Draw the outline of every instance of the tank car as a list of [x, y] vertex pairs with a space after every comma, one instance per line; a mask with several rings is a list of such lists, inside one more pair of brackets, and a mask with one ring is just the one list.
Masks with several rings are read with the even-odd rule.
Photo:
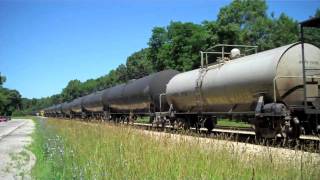
[[51, 106], [49, 107], [48, 107], [44, 109], [43, 108], [44, 114], [45, 117], [50, 117], [51, 116], [51, 112], [52, 106]]
[[61, 104], [58, 104], [54, 106], [52, 110], [52, 111], [54, 115], [54, 117], [62, 117], [63, 112], [62, 114]]
[[51, 106], [43, 109], [44, 113], [44, 116], [47, 117], [49, 116], [49, 110]]
[[121, 108], [121, 106], [119, 105], [123, 104], [122, 99], [123, 90], [125, 86], [125, 84], [121, 84], [110, 88], [102, 94], [102, 101], [104, 105], [110, 109], [109, 112], [112, 108], [113, 112], [119, 111]]
[[82, 103], [83, 99], [84, 98], [80, 97], [75, 99], [69, 103], [70, 109], [70, 116], [73, 117], [82, 117]]
[[[270, 50], [222, 62], [217, 64], [205, 66], [201, 68], [176, 75], [169, 82], [166, 89], [166, 97], [170, 107], [170, 116], [184, 122], [194, 124], [198, 122], [208, 123], [207, 128], [212, 129], [215, 121], [211, 119], [213, 115], [220, 115], [222, 114], [249, 115], [254, 126], [257, 135], [265, 137], [274, 137], [279, 134], [285, 137], [295, 138], [299, 136], [304, 124], [308, 124], [306, 117], [303, 111], [304, 102], [303, 89], [303, 73], [301, 61], [301, 43], [295, 43]], [[308, 97], [306, 102], [314, 109], [319, 109], [319, 90], [318, 92], [320, 61], [320, 49], [314, 45], [305, 43], [304, 49], [307, 68], [311, 70], [307, 76]], [[315, 119], [311, 121], [319, 122], [319, 120]]]
[[54, 117], [55, 116], [55, 112], [54, 111], [55, 105], [54, 105], [50, 107], [46, 110], [46, 114], [47, 113], [49, 117]]
[[87, 117], [98, 118], [96, 119], [104, 117], [104, 107], [102, 101], [102, 95], [103, 91], [97, 91], [99, 92], [95, 92], [84, 97], [83, 98], [82, 105], [84, 109], [84, 111]]
[[174, 76], [180, 72], [173, 70], [164, 70], [136, 80], [132, 80], [127, 83], [123, 84], [110, 88], [102, 94], [102, 101], [106, 109], [110, 115], [114, 118], [136, 118], [137, 115], [149, 115], [153, 116], [154, 112], [160, 111], [160, 106], [165, 109], [168, 108], [166, 101], [166, 99], [162, 99], [161, 106], [159, 98], [160, 98], [161, 94], [165, 93], [166, 85], [170, 79]]
[[63, 117], [65, 117], [72, 118], [71, 111], [71, 106], [70, 102], [65, 102], [61, 104], [61, 113]]

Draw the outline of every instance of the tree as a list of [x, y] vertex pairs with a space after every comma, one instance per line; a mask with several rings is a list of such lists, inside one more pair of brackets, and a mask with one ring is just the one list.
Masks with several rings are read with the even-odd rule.
[[299, 38], [299, 35], [298, 22], [289, 17], [283, 13], [281, 13], [278, 19], [274, 19], [273, 22], [272, 28], [272, 32], [270, 36], [270, 38], [268, 42], [269, 46], [268, 45], [264, 45], [269, 48], [268, 49], [281, 46], [295, 42], [297, 42]]
[[229, 43], [234, 44], [238, 43], [252, 45], [256, 45], [260, 42], [264, 40], [268, 31], [267, 27], [269, 23], [267, 15], [267, 6], [265, 1], [261, 0], [252, 1], [250, 0], [234, 0], [231, 4], [220, 9], [218, 16], [217, 22], [220, 28], [219, 31], [220, 43]]
[[316, 12], [314, 17], [320, 17], [320, 8], [317, 8]]
[[12, 113], [14, 110], [20, 110], [21, 108], [21, 97], [20, 93], [16, 90], [9, 90], [8, 95], [8, 97], [10, 101], [10, 107], [12, 109], [10, 109]]
[[219, 31], [219, 27], [217, 22], [213, 21], [204, 21], [203, 23], [202, 21], [202, 25], [204, 29], [208, 35], [207, 42], [207, 46], [210, 47], [211, 47], [219, 43], [219, 37], [218, 35]]
[[21, 108], [21, 96], [19, 92], [15, 90], [11, 90], [6, 88], [0, 87], [0, 115], [10, 115], [16, 110], [20, 110]]
[[97, 81], [93, 79], [90, 79], [86, 81], [80, 85], [81, 92], [81, 96], [88, 94], [91, 92], [97, 91], [98, 89], [98, 83]]
[[81, 86], [81, 82], [78, 80], [70, 80], [66, 88], [63, 89], [62, 94], [62, 100], [65, 101], [70, 101], [78, 97], [80, 97], [83, 92], [82, 93]]
[[1, 72], [0, 75], [0, 85], [1, 87], [6, 80], [6, 77], [5, 76], [1, 76]]
[[[305, 38], [306, 42], [308, 42], [314, 44], [319, 47], [320, 47], [320, 29], [318, 28], [305, 28], [304, 34], [305, 32]], [[320, 9], [318, 8], [315, 13], [314, 16], [315, 17], [320, 17]]]
[[218, 16], [217, 22], [218, 26], [217, 31], [219, 38], [219, 43], [233, 43], [249, 45], [258, 45], [260, 51], [269, 49], [281, 46], [292, 43], [298, 41], [298, 23], [283, 13], [278, 18], [274, 18], [274, 14], [271, 12], [271, 19], [267, 14], [267, 6], [265, 1], [263, 0], [252, 1], [248, 0], [235, 0], [229, 5], [220, 9]]
[[[207, 43], [209, 36], [205, 28], [201, 25], [195, 24], [193, 23], [171, 22], [169, 26], [167, 26], [167, 40], [158, 50], [157, 58], [164, 66], [167, 70], [168, 68], [175, 69], [181, 71], [191, 70], [191, 69], [199, 67], [200, 63], [200, 59], [199, 52], [207, 47]], [[160, 64], [159, 62], [155, 64]], [[155, 69], [158, 71], [160, 69]]]
[[126, 65], [127, 73], [127, 78], [130, 79], [137, 79], [148, 75], [153, 72], [153, 66], [151, 60], [148, 59], [148, 57], [150, 49], [143, 49], [139, 51], [134, 53], [130, 56], [127, 59]]
[[11, 115], [13, 111], [22, 109], [21, 108], [21, 97], [20, 93], [16, 90], [13, 90], [2, 87], [3, 83], [6, 81], [6, 77], [5, 76], [1, 76], [1, 73], [0, 75], [0, 115]]
[[50, 102], [48, 102], [52, 105], [55, 104], [59, 104], [63, 102], [62, 95], [61, 94], [58, 94], [54, 95], [49, 98], [50, 100]]
[[6, 114], [6, 107], [9, 102], [6, 92], [6, 90], [4, 88], [0, 87], [0, 115], [2, 115]]
[[118, 66], [116, 70], [116, 75], [118, 79], [118, 83], [123, 83], [128, 81], [129, 80], [128, 78], [127, 69], [125, 65], [123, 64], [122, 64]]
[[163, 60], [159, 57], [159, 52], [161, 47], [168, 41], [167, 32], [165, 28], [161, 27], [156, 27], [152, 29], [152, 34], [150, 38], [148, 43], [149, 47], [148, 59], [152, 62], [154, 71], [160, 71], [165, 69], [165, 65]]

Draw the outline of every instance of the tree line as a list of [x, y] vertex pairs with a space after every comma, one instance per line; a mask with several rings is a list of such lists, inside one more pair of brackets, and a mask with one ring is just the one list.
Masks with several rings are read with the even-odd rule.
[[2, 87], [6, 80], [6, 77], [0, 74], [0, 115], [10, 115], [15, 111], [19, 111], [22, 109], [22, 105], [21, 103], [22, 99], [20, 94], [17, 90], [13, 90], [6, 88]]
[[[252, 1], [250, 0], [236, 0], [226, 6], [221, 8], [215, 21], [210, 21], [206, 20], [199, 24], [188, 22], [171, 22], [165, 27], [154, 27], [147, 47], [135, 52], [127, 58], [126, 63], [119, 66], [105, 75], [96, 79], [90, 79], [84, 82], [77, 80], [71, 80], [61, 93], [44, 98], [38, 99], [21, 99], [20, 104], [20, 109], [25, 113], [34, 111], [56, 104], [74, 99], [81, 96], [113, 86], [117, 84], [126, 82], [131, 79], [138, 79], [151, 73], [160, 71], [166, 69], [174, 69], [182, 72], [194, 69], [200, 67], [200, 56], [199, 52], [217, 44], [234, 44], [257, 45], [260, 51], [267, 50], [298, 41], [299, 39], [299, 23], [282, 12], [277, 18], [273, 13], [267, 14], [267, 3], [263, 0]], [[319, 30], [310, 29], [306, 31], [306, 38], [308, 42], [311, 42], [320, 47], [320, 35]], [[320, 8], [314, 13], [314, 17], [320, 17]]]

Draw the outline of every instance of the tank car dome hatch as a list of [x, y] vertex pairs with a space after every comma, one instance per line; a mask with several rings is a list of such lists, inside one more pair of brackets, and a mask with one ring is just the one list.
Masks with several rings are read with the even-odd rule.
[[233, 59], [239, 58], [241, 56], [240, 49], [236, 48], [233, 48], [230, 53], [230, 58]]

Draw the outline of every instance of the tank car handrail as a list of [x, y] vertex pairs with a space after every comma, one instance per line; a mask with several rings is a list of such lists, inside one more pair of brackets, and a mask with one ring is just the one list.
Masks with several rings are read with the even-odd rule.
[[[221, 54], [221, 59], [223, 60], [226, 54], [227, 55], [231, 55], [231, 53], [225, 52], [225, 47], [243, 48], [245, 48], [244, 51], [244, 52], [248, 52], [254, 50], [254, 53], [257, 53], [258, 46], [252, 45], [247, 45], [229, 44], [218, 44], [216, 45], [208, 48], [204, 51], [200, 51], [201, 61], [201, 68], [202, 68], [206, 67], [207, 69], [208, 63], [208, 54]], [[214, 51], [215, 47], [216, 49], [217, 47], [221, 47], [221, 51]], [[239, 54], [243, 56], [246, 54]], [[206, 64], [204, 64], [204, 59], [205, 61]], [[204, 53], [205, 55], [205, 60], [204, 57]]]
[[247, 45], [233, 44], [218, 44], [216, 45], [215, 45], [206, 49], [206, 50], [210, 50], [215, 48], [218, 47], [224, 47], [222, 46], [227, 47], [237, 47], [252, 48], [258, 48], [258, 46], [254, 45]]
[[[276, 91], [276, 82], [278, 79], [285, 78], [301, 78], [302, 80], [303, 76], [275, 76], [275, 78], [273, 80], [273, 90], [274, 102], [277, 102]], [[307, 76], [308, 78], [319, 79], [320, 79], [320, 77], [314, 76]]]
[[159, 93], [159, 111], [162, 112], [162, 96], [163, 96], [167, 95], [165, 93], [161, 93], [160, 95]]

